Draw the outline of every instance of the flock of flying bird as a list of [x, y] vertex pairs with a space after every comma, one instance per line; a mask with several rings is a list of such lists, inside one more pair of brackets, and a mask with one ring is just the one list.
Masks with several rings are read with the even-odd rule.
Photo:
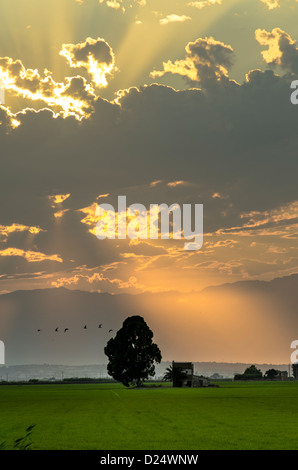
[[[65, 328], [64, 331], [65, 334], [68, 330], [69, 332], [69, 328]], [[58, 332], [59, 331], [59, 327], [57, 327], [56, 329], [55, 327], [55, 332]], [[98, 328], [102, 328], [102, 324], [99, 324]], [[38, 328], [37, 332], [41, 332], [43, 330], [39, 329]], [[83, 329], [87, 329], [87, 325], [85, 325]], [[113, 331], [113, 329], [109, 329], [109, 333]]]

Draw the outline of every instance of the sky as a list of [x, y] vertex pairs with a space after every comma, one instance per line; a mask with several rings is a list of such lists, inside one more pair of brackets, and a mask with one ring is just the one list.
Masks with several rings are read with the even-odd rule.
[[[294, 0], [42, 0], [0, 0], [0, 78], [5, 95], [0, 111], [0, 294], [23, 290], [64, 287], [92, 292], [135, 294], [173, 292], [185, 295], [212, 286], [248, 280], [268, 281], [297, 273], [298, 256], [297, 131], [297, 107], [291, 103], [291, 82], [298, 78], [298, 2]], [[97, 204], [106, 203], [117, 207], [118, 195], [126, 195], [128, 204], [197, 204], [204, 205], [204, 242], [201, 250], [185, 251], [183, 240], [117, 239], [98, 240], [95, 233]]]

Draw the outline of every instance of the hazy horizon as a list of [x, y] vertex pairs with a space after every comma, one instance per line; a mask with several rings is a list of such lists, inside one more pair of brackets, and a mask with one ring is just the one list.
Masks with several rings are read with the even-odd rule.
[[27, 363], [35, 363], [37, 358], [43, 363], [89, 364], [106, 362], [104, 348], [110, 337], [114, 336], [128, 316], [142, 315], [154, 334], [154, 340], [160, 347], [163, 361], [223, 362], [234, 363], [262, 363], [289, 364], [292, 351], [290, 348], [294, 333], [298, 327], [298, 319], [296, 314], [297, 296], [297, 274], [269, 282], [252, 281], [235, 283], [205, 289], [201, 292], [195, 292], [186, 294], [169, 292], [162, 293], [120, 294], [99, 293], [61, 288], [17, 291], [0, 295], [0, 330], [6, 346], [7, 363], [19, 363], [21, 359]]

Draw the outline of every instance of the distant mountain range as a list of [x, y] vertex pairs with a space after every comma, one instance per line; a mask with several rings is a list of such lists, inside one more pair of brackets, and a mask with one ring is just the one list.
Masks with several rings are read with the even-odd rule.
[[236, 290], [241, 291], [245, 290], [247, 292], [249, 291], [266, 293], [284, 296], [289, 294], [289, 299], [287, 300], [297, 299], [298, 295], [297, 286], [298, 288], [298, 273], [288, 276], [284, 277], [276, 278], [270, 281], [252, 280], [233, 282], [235, 283], [225, 283], [218, 286], [211, 286], [204, 289], [205, 292], [210, 292], [230, 289], [231, 290]]
[[239, 363], [244, 364], [261, 363], [290, 364], [290, 343], [298, 337], [298, 274], [293, 275], [267, 282], [259, 281], [245, 281], [208, 288], [196, 293], [181, 294], [176, 292], [152, 294], [148, 293], [137, 295], [112, 295], [105, 293], [93, 293], [61, 288], [53, 289], [17, 291], [0, 296], [0, 339], [4, 341], [6, 350], [6, 365], [29, 364], [65, 364], [72, 365], [105, 364], [107, 359], [103, 350], [108, 340], [121, 326], [126, 317], [137, 314], [143, 316], [154, 333], [154, 339], [160, 347], [164, 361], [178, 360], [205, 363], [215, 362], [232, 364]]

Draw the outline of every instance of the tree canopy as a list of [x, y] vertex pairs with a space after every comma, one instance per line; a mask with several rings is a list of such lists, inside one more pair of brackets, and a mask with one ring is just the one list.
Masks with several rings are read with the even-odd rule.
[[177, 382], [181, 380], [186, 379], [187, 376], [185, 372], [183, 372], [180, 368], [171, 366], [166, 368], [166, 371], [163, 377], [163, 381], [164, 380], [167, 382]]
[[274, 369], [270, 369], [265, 372], [265, 377], [269, 379], [273, 379], [277, 376], [278, 372], [278, 371]]
[[263, 375], [261, 370], [256, 367], [255, 365], [252, 365], [246, 369], [244, 373], [245, 374], [237, 374], [234, 376], [234, 380], [257, 380], [262, 379]]
[[136, 315], [129, 317], [125, 320], [121, 329], [117, 332], [115, 337], [109, 340], [104, 350], [109, 360], [107, 368], [109, 375], [127, 387], [133, 384], [140, 386], [143, 380], [155, 374], [155, 363], [161, 363], [161, 352], [157, 345], [152, 341], [153, 333], [141, 316]]
[[244, 374], [249, 376], [250, 375], [256, 377], [262, 377], [262, 373], [260, 369], [256, 369], [258, 368], [254, 365], [252, 365], [246, 369], [244, 373]]
[[167, 366], [166, 371], [163, 377], [164, 380], [167, 381], [177, 382], [177, 381], [185, 379], [187, 377], [185, 373], [181, 371], [181, 369], [174, 367], [172, 365], [168, 367]]

